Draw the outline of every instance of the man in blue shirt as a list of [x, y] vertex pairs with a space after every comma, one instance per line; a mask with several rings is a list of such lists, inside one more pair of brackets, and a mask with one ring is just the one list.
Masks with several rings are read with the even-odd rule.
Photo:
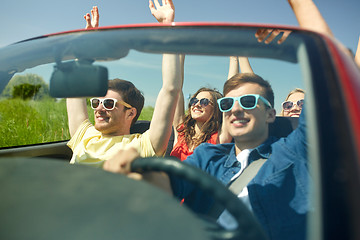
[[[308, 170], [307, 155], [306, 127], [303, 110], [300, 117], [298, 127], [288, 137], [279, 139], [269, 136], [269, 125], [276, 119], [276, 112], [274, 108], [274, 95], [270, 84], [259, 76], [251, 73], [240, 73], [227, 80], [224, 86], [224, 98], [218, 100], [219, 107], [223, 112], [225, 128], [234, 139], [233, 143], [213, 145], [204, 143], [196, 148], [193, 155], [189, 156], [184, 162], [200, 168], [227, 185], [237, 178], [249, 164], [260, 159], [267, 159], [256, 175], [243, 190], [236, 194], [250, 209], [264, 228], [270, 239], [306, 239], [306, 216], [310, 209], [309, 196], [309, 185], [310, 179]], [[163, 179], [162, 184], [168, 182], [174, 195], [181, 199], [185, 197], [185, 203], [196, 212], [206, 214], [212, 210], [213, 200], [201, 192], [188, 182], [175, 177], [169, 176], [170, 181]], [[225, 211], [220, 217], [218, 222], [226, 228], [237, 227]], [[124, 172], [123, 170], [116, 170], [104, 167], [107, 171]], [[117, 167], [122, 165], [116, 162]]]
[[[276, 113], [274, 109], [274, 95], [270, 84], [257, 75], [251, 74], [237, 74], [225, 83], [223, 92], [224, 98], [219, 101], [219, 107], [223, 112], [225, 128], [233, 139], [234, 143], [217, 145], [203, 144], [196, 148], [193, 155], [189, 156], [184, 162], [200, 168], [215, 177], [227, 186], [240, 175], [249, 164], [260, 159], [267, 159], [258, 173], [237, 195], [255, 215], [266, 231], [271, 239], [304, 239], [306, 231], [306, 215], [310, 208], [309, 199], [309, 175], [307, 161], [305, 122], [304, 113], [300, 118], [298, 128], [286, 138], [278, 139], [269, 136], [269, 124], [275, 120]], [[181, 199], [185, 198], [185, 203], [196, 212], [206, 214], [213, 210], [213, 200], [197, 189], [191, 184], [181, 179], [170, 176], [171, 189], [174, 195]], [[289, 0], [289, 3], [298, 19], [301, 26], [306, 27], [311, 25], [315, 19], [321, 23], [321, 18], [311, 2], [304, 3], [298, 0]], [[220, 217], [218, 222], [227, 228], [237, 227], [225, 211]], [[284, 33], [281, 42], [289, 35]], [[271, 41], [271, 36], [264, 41]]]
[[[195, 166], [205, 171], [227, 185], [239, 175], [248, 164], [259, 159], [267, 159], [257, 174], [238, 195], [255, 215], [271, 239], [304, 239], [306, 235], [306, 215], [310, 209], [309, 198], [309, 183], [310, 179], [308, 170], [307, 155], [306, 127], [303, 110], [299, 120], [299, 126], [286, 138], [277, 139], [273, 137], [268, 137], [269, 129], [269, 124], [275, 120], [276, 113], [272, 106], [274, 105], [274, 95], [269, 83], [255, 74], [237, 74], [226, 82], [224, 86], [224, 98], [219, 100], [220, 109], [224, 112], [224, 123], [227, 130], [234, 139], [234, 143], [213, 145], [209, 144], [201, 144], [184, 162]], [[213, 201], [200, 192], [196, 194], [192, 192], [197, 190], [189, 183], [176, 178], [170, 177], [172, 190], [175, 196], [183, 198], [190, 208], [197, 212], [206, 214], [210, 211]], [[235, 227], [224, 212], [218, 222], [228, 228]]]

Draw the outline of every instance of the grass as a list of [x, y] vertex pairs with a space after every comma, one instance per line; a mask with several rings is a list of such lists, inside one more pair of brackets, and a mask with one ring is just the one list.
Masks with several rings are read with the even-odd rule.
[[150, 121], [152, 118], [153, 113], [154, 109], [153, 107], [149, 106], [143, 108], [139, 117], [138, 120], [146, 120]]
[[[8, 99], [4, 100], [0, 100], [0, 148], [5, 147], [25, 145], [57, 141], [66, 140], [70, 139], [70, 135], [68, 129], [66, 106], [65, 100], [55, 101], [54, 99], [50, 99], [38, 101], [26, 101], [18, 99]], [[153, 109], [152, 107], [145, 107], [140, 115], [139, 120], [151, 120]], [[88, 106], [89, 119], [93, 122], [93, 110]]]

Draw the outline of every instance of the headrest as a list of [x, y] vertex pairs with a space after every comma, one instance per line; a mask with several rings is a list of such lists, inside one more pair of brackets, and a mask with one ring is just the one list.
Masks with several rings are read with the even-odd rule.
[[138, 133], [142, 134], [143, 133], [147, 130], [148, 130], [150, 125], [150, 121], [143, 120], [139, 120], [137, 121], [131, 126], [130, 130], [130, 134]]
[[285, 137], [289, 135], [293, 130], [297, 128], [299, 118], [297, 117], [285, 117], [277, 116], [275, 121], [269, 125], [269, 136], [281, 137]]

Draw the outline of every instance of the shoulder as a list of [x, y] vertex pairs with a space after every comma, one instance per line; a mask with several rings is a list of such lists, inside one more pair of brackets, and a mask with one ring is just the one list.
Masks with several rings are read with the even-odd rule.
[[197, 161], [211, 161], [214, 159], [220, 159], [228, 156], [234, 147], [234, 143], [219, 144], [201, 143], [194, 151], [194, 153], [187, 158], [188, 161], [192, 161], [197, 158]]
[[82, 139], [87, 138], [90, 136], [102, 135], [101, 134], [101, 133], [95, 129], [95, 128], [87, 118], [86, 120], [84, 120], [78, 128], [75, 133], [71, 138], [67, 144], [72, 149], [79, 144]]
[[203, 151], [220, 152], [229, 152], [234, 147], [234, 143], [215, 144], [208, 143], [201, 143], [194, 151], [194, 153], [198, 151]]
[[92, 132], [96, 133], [100, 132], [96, 130], [94, 126], [90, 121], [91, 120], [87, 119], [83, 121], [78, 128], [75, 134], [73, 135], [78, 135], [82, 133], [80, 132], [84, 132], [90, 129]]
[[193, 154], [187, 157], [187, 158], [184, 162], [199, 168], [213, 175], [217, 172], [224, 170], [224, 166], [225, 166], [227, 161], [234, 161], [235, 158], [234, 149], [235, 148], [233, 143], [221, 144], [215, 144], [217, 145], [207, 143], [203, 143], [198, 146], [195, 150]]
[[140, 142], [138, 143], [145, 142], [150, 142], [150, 137], [149, 130], [148, 130], [143, 133], [135, 133], [128, 135], [119, 136], [120, 138], [121, 136], [123, 140], [121, 141], [136, 142]]

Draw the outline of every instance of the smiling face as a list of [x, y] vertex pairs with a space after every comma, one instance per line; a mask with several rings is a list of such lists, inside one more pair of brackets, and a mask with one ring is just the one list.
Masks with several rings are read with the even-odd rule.
[[[191, 109], [191, 117], [198, 122], [203, 123], [207, 121], [211, 116], [213, 114], [214, 108], [212, 96], [209, 92], [205, 91], [198, 93], [195, 97], [199, 100], [195, 105], [191, 106], [190, 111]], [[207, 99], [211, 100], [211, 103], [204, 107], [200, 105], [200, 100], [204, 98], [208, 98]]]
[[[116, 136], [120, 135], [129, 134], [130, 126], [128, 122], [128, 111], [131, 111], [131, 109], [126, 109], [121, 103], [117, 102], [113, 110], [106, 110], [101, 103], [94, 111], [95, 123], [95, 128], [99, 131], [106, 135], [111, 135]], [[120, 95], [117, 91], [108, 90], [106, 96], [99, 99], [110, 98], [114, 98], [118, 100], [122, 100]], [[131, 119], [130, 122], [131, 125]]]
[[294, 102], [293, 103], [293, 105], [291, 109], [287, 111], [284, 110], [283, 112], [283, 116], [294, 117], [299, 117], [302, 109], [297, 105], [297, 101], [300, 100], [304, 99], [305, 95], [304, 93], [300, 92], [295, 92], [291, 94], [286, 101]]
[[[224, 113], [224, 118], [225, 126], [230, 135], [234, 138], [237, 154], [244, 149], [254, 148], [258, 146], [267, 139], [268, 135], [268, 124], [275, 120], [275, 110], [270, 108], [266, 107], [263, 101], [259, 100], [256, 107], [250, 110], [244, 110], [239, 104], [237, 100], [233, 107], [230, 111]], [[258, 94], [264, 96], [262, 87], [256, 83], [243, 83], [236, 88], [228, 92], [225, 97], [237, 97], [248, 94]]]

